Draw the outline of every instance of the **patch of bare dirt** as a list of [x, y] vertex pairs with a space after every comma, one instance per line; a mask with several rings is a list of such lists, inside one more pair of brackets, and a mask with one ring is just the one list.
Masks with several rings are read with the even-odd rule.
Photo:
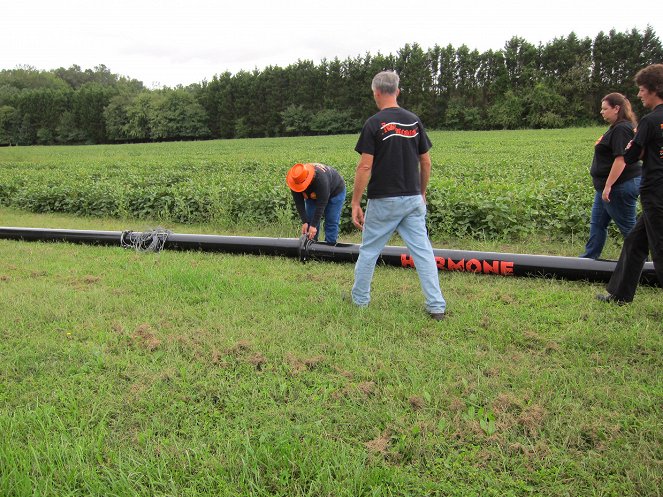
[[213, 349], [211, 353], [211, 359], [212, 363], [218, 366], [223, 367], [225, 368], [227, 365], [227, 361], [223, 358], [225, 358], [225, 354], [217, 349]]
[[334, 366], [334, 370], [340, 374], [342, 376], [349, 379], [352, 379], [354, 375], [353, 374], [352, 372], [348, 371], [336, 366]]
[[449, 406], [450, 411], [458, 413], [458, 412], [462, 412], [465, 411], [466, 407], [465, 402], [464, 402], [459, 398], [453, 398], [450, 403]]
[[267, 362], [267, 361], [266, 357], [262, 354], [261, 353], [257, 353], [252, 355], [252, 356], [248, 358], [248, 362], [250, 363], [259, 371], [263, 370], [264, 367]]
[[286, 354], [286, 361], [290, 366], [292, 375], [297, 375], [305, 371], [309, 371], [315, 369], [320, 364], [324, 361], [324, 356], [319, 355], [308, 358], [301, 359], [292, 354]]
[[149, 351], [154, 351], [161, 345], [161, 341], [154, 334], [150, 325], [145, 323], [138, 326], [131, 337], [135, 344]]
[[498, 298], [499, 298], [499, 300], [505, 303], [510, 305], [516, 303], [516, 299], [511, 295], [507, 294], [501, 294]]
[[540, 440], [533, 445], [524, 445], [518, 442], [510, 444], [508, 447], [508, 452], [513, 455], [521, 455], [525, 457], [529, 463], [533, 461], [539, 461], [543, 460], [550, 455], [550, 449], [546, 443]]
[[539, 405], [534, 404], [534, 405], [528, 407], [523, 410], [518, 418], [519, 425], [522, 425], [526, 433], [530, 436], [537, 436], [542, 425], [545, 414], [545, 410]]
[[135, 383], [130, 386], [129, 391], [132, 397], [134, 398], [138, 398], [147, 388], [144, 384], [139, 383]]
[[412, 396], [408, 399], [410, 406], [411, 406], [413, 410], [417, 411], [422, 409], [425, 405], [425, 402], [422, 396]]
[[125, 330], [121, 323], [115, 322], [113, 322], [111, 326], [112, 331], [113, 331], [118, 334], [123, 334]]
[[388, 451], [390, 440], [390, 435], [388, 431], [384, 431], [379, 437], [364, 443], [364, 446], [372, 453], [378, 453], [384, 455], [386, 455]]
[[376, 391], [377, 387], [376, 383], [373, 381], [368, 381], [360, 383], [357, 386], [358, 391], [362, 393], [364, 396], [368, 397], [374, 395]]
[[324, 361], [324, 356], [320, 355], [317, 355], [312, 357], [303, 359], [303, 362], [306, 367], [310, 370], [314, 369]]
[[360, 383], [356, 385], [348, 385], [342, 389], [336, 391], [332, 393], [332, 398], [337, 399], [345, 397], [351, 397], [355, 396], [358, 391], [362, 398], [367, 398], [372, 396], [376, 394], [377, 387], [376, 383], [372, 381], [366, 381]]
[[510, 393], [499, 393], [495, 399], [492, 404], [492, 410], [497, 414], [505, 413], [510, 412], [515, 412], [519, 413], [522, 409], [523, 402], [514, 395]]
[[235, 344], [227, 350], [227, 354], [234, 356], [239, 356], [244, 354], [251, 350], [251, 343], [247, 340], [240, 340]]

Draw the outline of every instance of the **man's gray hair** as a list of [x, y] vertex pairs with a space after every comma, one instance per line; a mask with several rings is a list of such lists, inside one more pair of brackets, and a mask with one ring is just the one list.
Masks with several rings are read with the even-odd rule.
[[399, 86], [400, 79], [398, 75], [395, 71], [382, 71], [375, 76], [372, 81], [371, 87], [373, 91], [378, 91], [385, 94], [392, 95], [397, 93]]

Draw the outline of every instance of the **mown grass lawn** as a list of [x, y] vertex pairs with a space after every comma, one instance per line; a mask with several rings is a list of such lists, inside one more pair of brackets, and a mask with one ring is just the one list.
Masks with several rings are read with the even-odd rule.
[[[451, 312], [444, 322], [433, 322], [425, 316], [415, 271], [384, 267], [376, 270], [371, 307], [360, 311], [339, 298], [352, 284], [352, 265], [315, 262], [304, 265], [293, 259], [190, 252], [139, 253], [118, 248], [0, 241], [0, 496], [260, 495], [313, 496], [407, 495], [502, 496], [653, 496], [662, 494], [663, 316], [661, 289], [641, 287], [632, 306], [607, 306], [594, 300], [601, 284], [441, 272], [441, 284]], [[32, 215], [0, 209], [0, 225], [103, 229], [141, 229], [115, 220]], [[580, 245], [551, 245], [542, 237], [515, 245], [485, 242], [464, 248], [540, 252], [575, 254]], [[273, 227], [252, 234], [289, 236]]]

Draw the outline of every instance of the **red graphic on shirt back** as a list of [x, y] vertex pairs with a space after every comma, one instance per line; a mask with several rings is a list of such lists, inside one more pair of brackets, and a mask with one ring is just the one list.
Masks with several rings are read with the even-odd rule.
[[417, 125], [417, 121], [411, 124], [407, 124], [392, 122], [388, 123], [382, 122], [381, 127], [382, 132], [385, 137], [384, 139], [390, 138], [392, 136], [400, 136], [408, 138], [412, 138], [418, 135], [419, 133]]

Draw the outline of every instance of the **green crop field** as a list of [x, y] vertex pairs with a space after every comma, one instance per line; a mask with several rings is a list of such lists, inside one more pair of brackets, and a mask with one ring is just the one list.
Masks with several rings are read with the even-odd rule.
[[[661, 496], [663, 485], [663, 318], [661, 288], [641, 287], [631, 306], [604, 305], [593, 298], [604, 286], [596, 283], [441, 272], [440, 279], [450, 314], [442, 323], [426, 317], [416, 271], [387, 267], [376, 269], [371, 306], [358, 310], [340, 298], [353, 282], [353, 265], [281, 258], [194, 252], [139, 253], [122, 248], [0, 240], [0, 496], [8, 496], [493, 496]], [[0, 225], [110, 230], [137, 229], [160, 224], [176, 232], [294, 236], [298, 227], [283, 178], [287, 168], [296, 161], [324, 161], [339, 168], [351, 184], [356, 160], [353, 136], [77, 147], [0, 148]], [[585, 241], [592, 195], [587, 169], [600, 128], [553, 131], [432, 133], [434, 169], [430, 195], [431, 229], [436, 247], [576, 255]], [[608, 253], [615, 257], [621, 240], [612, 236]], [[347, 227], [343, 240], [358, 242], [358, 234]]]
[[[0, 204], [34, 212], [61, 212], [75, 215], [159, 219], [182, 223], [212, 223], [228, 227], [240, 224], [260, 226], [293, 218], [295, 214], [284, 180], [285, 171], [295, 162], [323, 162], [338, 168], [351, 186], [358, 155], [353, 151], [356, 135], [341, 136], [73, 147], [22, 147], [0, 148]], [[471, 237], [477, 239], [521, 239], [538, 232], [564, 239], [586, 232], [593, 192], [588, 173], [595, 141], [603, 128], [505, 132], [431, 132], [434, 147], [431, 152], [434, 168], [429, 195], [429, 227], [433, 236]], [[351, 230], [348, 201], [342, 225], [344, 232]]]

